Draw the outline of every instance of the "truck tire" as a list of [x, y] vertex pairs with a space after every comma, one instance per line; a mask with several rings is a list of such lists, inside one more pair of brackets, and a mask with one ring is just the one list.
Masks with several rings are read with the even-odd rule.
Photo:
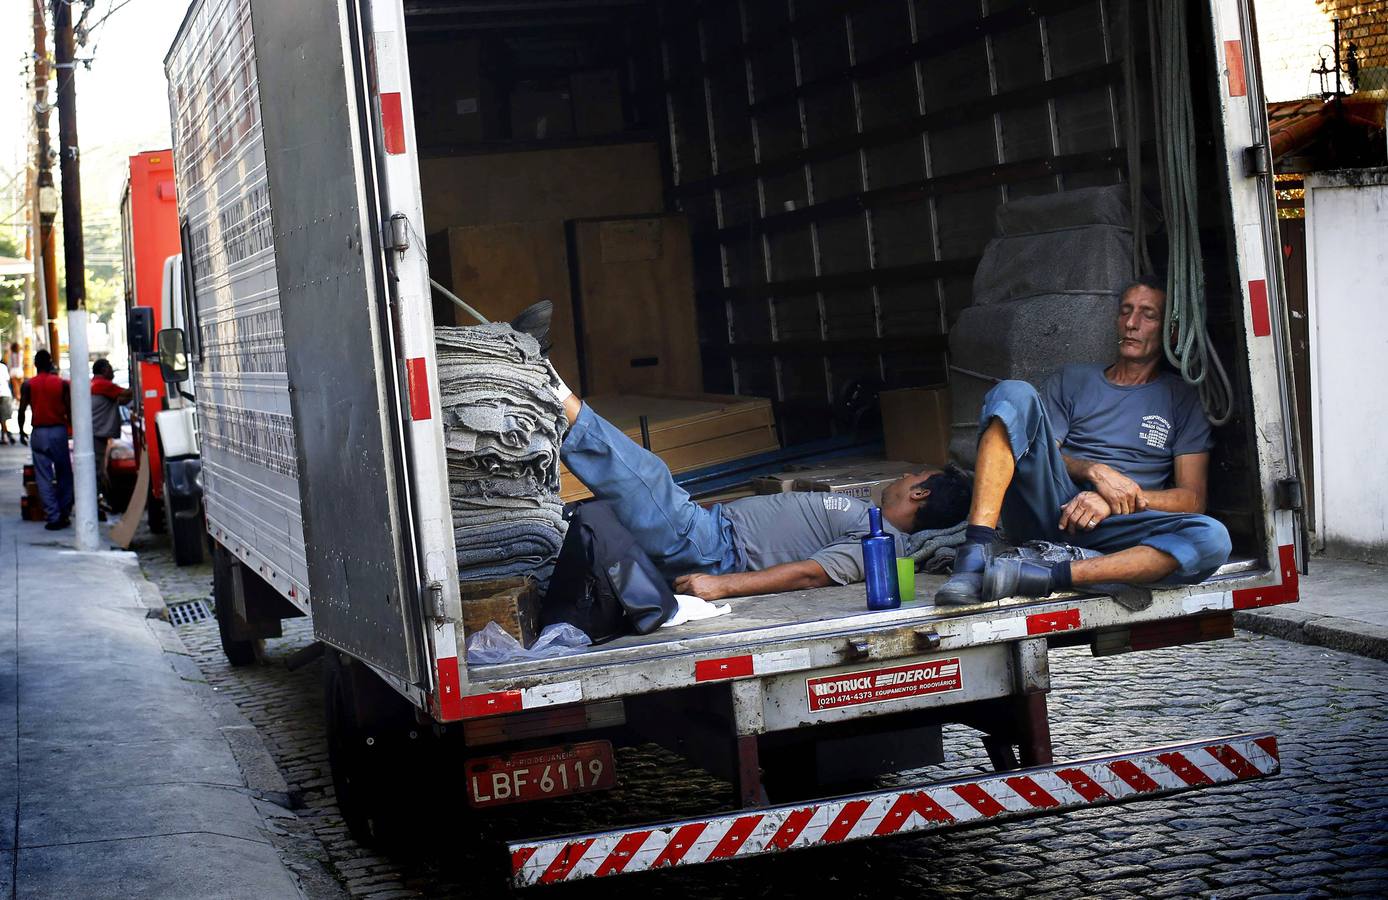
[[[180, 567], [201, 563], [204, 559], [205, 521], [200, 502], [197, 516], [179, 516], [175, 514], [172, 504], [171, 492], [166, 488], [163, 499], [164, 517], [167, 523], [175, 564]], [[165, 484], [170, 483], [166, 474]]]
[[363, 665], [344, 658], [337, 650], [329, 646], [323, 655], [324, 704], [330, 769], [339, 811], [353, 838], [364, 846], [391, 851], [408, 847], [419, 835], [418, 811], [410, 806], [424, 796], [425, 773], [431, 770], [430, 755], [435, 750], [431, 737], [414, 720], [413, 708]]
[[250, 665], [260, 661], [263, 655], [264, 641], [259, 639], [236, 639], [232, 637], [232, 616], [234, 607], [232, 566], [238, 564], [219, 543], [214, 549], [213, 598], [222, 648], [229, 663], [236, 667]]

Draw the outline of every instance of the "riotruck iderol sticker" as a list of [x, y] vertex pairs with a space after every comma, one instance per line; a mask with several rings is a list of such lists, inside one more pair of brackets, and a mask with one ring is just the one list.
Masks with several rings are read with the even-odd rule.
[[962, 690], [962, 677], [959, 658], [955, 657], [806, 679], [808, 707], [811, 713], [836, 708], [885, 702], [925, 695]]

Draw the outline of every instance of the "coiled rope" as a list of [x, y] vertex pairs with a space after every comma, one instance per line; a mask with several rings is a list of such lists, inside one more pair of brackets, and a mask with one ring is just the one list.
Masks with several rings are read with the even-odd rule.
[[1207, 331], [1205, 287], [1199, 231], [1193, 116], [1187, 55], [1186, 3], [1182, 0], [1148, 0], [1149, 38], [1153, 75], [1156, 151], [1169, 248], [1165, 317], [1165, 354], [1186, 382], [1197, 388], [1207, 418], [1215, 426], [1227, 423], [1232, 415], [1232, 387]]

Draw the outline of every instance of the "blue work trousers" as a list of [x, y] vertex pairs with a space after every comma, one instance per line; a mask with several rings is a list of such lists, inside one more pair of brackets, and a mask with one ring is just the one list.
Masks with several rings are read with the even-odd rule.
[[69, 516], [74, 503], [73, 473], [68, 444], [68, 433], [65, 425], [35, 426], [31, 431], [30, 442], [37, 486], [47, 522], [56, 523]]
[[1108, 554], [1144, 544], [1175, 558], [1179, 569], [1166, 581], [1190, 585], [1204, 580], [1226, 562], [1232, 547], [1226, 527], [1206, 515], [1172, 513], [1150, 510], [1108, 517], [1091, 531], [1063, 532], [1058, 527], [1062, 507], [1082, 490], [1070, 478], [1042, 402], [1035, 388], [1025, 381], [1001, 381], [986, 396], [979, 421], [980, 433], [995, 419], [1002, 421], [1007, 432], [1016, 464], [1015, 474], [1002, 503], [1002, 524], [1010, 540], [1020, 543], [1031, 539], [1073, 544]]
[[561, 458], [572, 474], [587, 486], [597, 498], [614, 502], [618, 520], [631, 532], [636, 541], [667, 577], [696, 572], [719, 574], [740, 571], [744, 568], [730, 523], [722, 515], [718, 504], [707, 510], [691, 500], [687, 492], [675, 483], [668, 467], [659, 457], [638, 445], [616, 427], [599, 416], [585, 403], [561, 446]]

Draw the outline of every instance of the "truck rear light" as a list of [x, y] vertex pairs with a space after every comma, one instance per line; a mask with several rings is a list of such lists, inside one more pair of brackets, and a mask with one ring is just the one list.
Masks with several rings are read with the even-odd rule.
[[462, 725], [465, 742], [470, 746], [480, 746], [546, 736], [621, 726], [626, 722], [623, 700], [614, 699], [589, 703], [561, 706], [464, 721]]
[[1233, 615], [1229, 610], [1214, 613], [1190, 616], [1135, 625], [1125, 628], [1102, 630], [1094, 636], [1091, 644], [1093, 656], [1104, 656], [1136, 651], [1142, 651], [1233, 637]]

